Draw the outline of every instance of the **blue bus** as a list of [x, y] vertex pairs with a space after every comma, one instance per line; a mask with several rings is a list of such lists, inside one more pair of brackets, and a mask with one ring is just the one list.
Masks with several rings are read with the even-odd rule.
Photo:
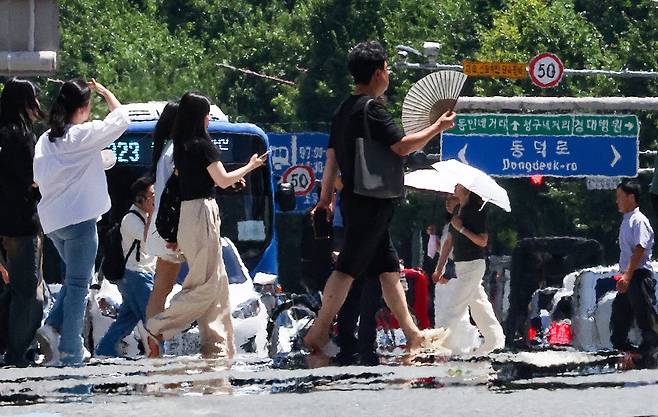
[[[230, 239], [237, 248], [252, 277], [259, 272], [278, 275], [277, 242], [275, 230], [275, 180], [270, 159], [262, 169], [255, 170], [246, 177], [246, 187], [237, 191], [231, 188], [225, 189], [217, 188], [217, 199], [222, 220], [221, 235]], [[135, 104], [128, 105], [131, 122], [126, 132], [109, 147], [117, 157], [116, 166], [107, 171], [108, 186], [113, 208], [107, 216], [110, 223], [119, 221], [130, 205], [129, 186], [138, 177], [146, 174], [151, 164], [153, 148], [152, 133], [163, 104], [150, 114], [141, 114], [135, 110]], [[230, 123], [222, 120], [223, 113], [217, 114], [218, 107], [213, 106], [215, 111], [211, 110], [211, 121], [208, 129], [212, 140], [220, 150], [222, 161], [227, 170], [231, 171], [244, 165], [254, 153], [263, 154], [269, 149], [269, 141], [264, 131], [255, 125], [247, 123]], [[294, 193], [286, 198], [294, 200]]]

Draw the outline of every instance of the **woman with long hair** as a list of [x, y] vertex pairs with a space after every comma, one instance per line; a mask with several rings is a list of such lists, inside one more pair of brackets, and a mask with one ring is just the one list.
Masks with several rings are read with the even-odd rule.
[[215, 199], [215, 186], [226, 188], [242, 180], [244, 176], [264, 164], [265, 158], [254, 154], [246, 165], [228, 173], [220, 160], [219, 150], [211, 141], [207, 129], [210, 118], [210, 101], [202, 95], [188, 92], [181, 98], [172, 136], [174, 147], [174, 161], [179, 177], [181, 202], [177, 244], [188, 264], [189, 271], [185, 278], [182, 289], [172, 300], [168, 308], [148, 320], [147, 325], [139, 327], [149, 358], [161, 355], [161, 341], [172, 337], [186, 328], [194, 321], [198, 323], [201, 340], [201, 353], [204, 358], [232, 357], [234, 352], [228, 277], [223, 262], [221, 249], [219, 208]]
[[154, 129], [153, 138], [154, 146], [151, 173], [155, 178], [155, 203], [154, 214], [149, 220], [145, 251], [152, 255], [157, 256], [154, 285], [146, 309], [146, 318], [148, 319], [163, 311], [165, 306], [167, 296], [171, 293], [181, 268], [181, 264], [184, 260], [179, 251], [168, 248], [164, 240], [157, 231], [154, 219], [157, 215], [160, 204], [160, 200], [167, 181], [174, 171], [174, 162], [173, 158], [174, 148], [171, 136], [179, 105], [177, 102], [169, 102], [164, 108]]
[[36, 206], [38, 199], [38, 191], [34, 186], [32, 165], [36, 138], [32, 131], [33, 123], [42, 116], [36, 88], [30, 81], [13, 78], [5, 83], [0, 100], [0, 249], [6, 252], [8, 283], [0, 282], [3, 303], [7, 303], [7, 316], [1, 319], [7, 322], [7, 334], [0, 337], [7, 345], [0, 347], [0, 354], [4, 353], [4, 361], [6, 365], [26, 366], [31, 362], [26, 353], [41, 323], [43, 312], [43, 293], [42, 280], [39, 271], [41, 251], [40, 227]]
[[[453, 286], [450, 299], [442, 307], [442, 318], [441, 325], [451, 330], [461, 325], [469, 308], [472, 318], [485, 341], [472, 353], [476, 356], [486, 355], [493, 351], [504, 347], [505, 337], [501, 326], [496, 317], [492, 306], [482, 285], [482, 281], [486, 269], [485, 252], [488, 242], [488, 233], [486, 225], [487, 212], [483, 201], [479, 196], [462, 185], [457, 183], [453, 195], [458, 199], [459, 205], [458, 211], [452, 215], [449, 228], [450, 236], [443, 245], [440, 258], [433, 278], [435, 282], [447, 285], [448, 281], [444, 275], [448, 256], [452, 252], [455, 268], [456, 279]], [[455, 334], [463, 334], [458, 330]]]
[[[38, 211], [44, 232], [53, 243], [65, 265], [65, 277], [54, 307], [37, 335], [44, 349], [48, 363], [75, 366], [83, 364], [83, 341], [81, 336], [85, 307], [85, 301], [92, 276], [98, 246], [97, 221], [111, 206], [101, 155], [101, 151], [122, 135], [129, 125], [128, 113], [110, 91], [93, 79], [89, 83], [79, 80], [68, 81], [63, 84], [53, 104], [49, 119], [50, 129], [39, 138], [35, 149], [34, 168], [35, 181], [39, 185], [42, 198], [38, 205]], [[103, 97], [110, 111], [104, 120], [88, 121], [92, 106], [91, 95], [93, 89]]]

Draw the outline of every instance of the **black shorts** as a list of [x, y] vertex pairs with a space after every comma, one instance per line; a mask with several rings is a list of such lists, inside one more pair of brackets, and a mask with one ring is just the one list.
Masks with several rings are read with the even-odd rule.
[[396, 200], [384, 200], [365, 197], [353, 194], [343, 193], [341, 197], [340, 209], [343, 217], [344, 231], [344, 241], [337, 261], [336, 270], [357, 279], [362, 276], [375, 277], [386, 272], [400, 272], [398, 254], [390, 238], [389, 228], [394, 212]]

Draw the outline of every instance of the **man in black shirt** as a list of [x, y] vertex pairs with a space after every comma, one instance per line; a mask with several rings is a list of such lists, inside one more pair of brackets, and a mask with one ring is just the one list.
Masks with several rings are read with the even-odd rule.
[[[331, 322], [345, 301], [349, 289], [355, 277], [379, 276], [385, 301], [398, 320], [407, 340], [407, 348], [411, 350], [421, 346], [425, 337], [413, 322], [408, 310], [400, 278], [398, 257], [389, 235], [389, 225], [393, 216], [395, 201], [391, 199], [380, 199], [354, 194], [354, 173], [355, 141], [357, 137], [365, 137], [363, 125], [363, 109], [370, 98], [382, 97], [389, 85], [387, 55], [381, 44], [375, 41], [359, 43], [349, 53], [348, 66], [355, 82], [354, 93], [343, 102], [334, 115], [323, 178], [324, 187], [316, 209], [325, 209], [329, 212], [334, 189], [333, 185], [339, 169], [344, 186], [341, 195], [341, 207], [345, 228], [345, 240], [337, 264], [324, 289], [322, 306], [317, 319], [305, 338], [306, 346], [314, 351], [321, 350], [328, 338], [328, 332]], [[434, 137], [453, 126], [456, 115], [452, 112], [445, 113], [433, 124], [421, 132], [405, 135], [382, 104], [376, 100], [368, 108], [367, 118], [371, 138], [390, 148], [391, 152], [404, 156], [421, 149]]]

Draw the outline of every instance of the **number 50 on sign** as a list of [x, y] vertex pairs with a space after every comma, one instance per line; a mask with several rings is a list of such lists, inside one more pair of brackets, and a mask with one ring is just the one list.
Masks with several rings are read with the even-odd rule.
[[291, 183], [294, 187], [295, 195], [302, 196], [311, 192], [315, 183], [315, 178], [313, 170], [309, 167], [305, 165], [295, 165], [286, 170], [283, 175], [283, 181]]
[[533, 83], [541, 88], [548, 88], [555, 87], [561, 80], [564, 73], [564, 67], [562, 62], [555, 54], [549, 53], [542, 53], [531, 60], [529, 64], [528, 72]]

